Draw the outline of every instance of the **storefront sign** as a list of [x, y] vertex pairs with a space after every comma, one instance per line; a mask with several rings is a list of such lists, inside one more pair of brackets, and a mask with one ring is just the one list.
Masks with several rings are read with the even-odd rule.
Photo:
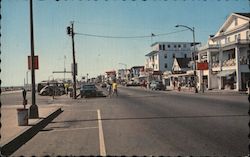
[[208, 70], [208, 63], [206, 62], [199, 62], [201, 63], [197, 63], [197, 70]]

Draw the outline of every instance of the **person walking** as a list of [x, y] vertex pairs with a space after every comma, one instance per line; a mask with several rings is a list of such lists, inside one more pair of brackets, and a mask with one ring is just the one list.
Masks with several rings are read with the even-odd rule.
[[111, 97], [112, 91], [112, 87], [110, 83], [108, 83], [107, 85], [108, 95], [110, 99]]
[[117, 97], [118, 96], [117, 85], [117, 84], [115, 80], [112, 85], [113, 92], [113, 96], [115, 93]]

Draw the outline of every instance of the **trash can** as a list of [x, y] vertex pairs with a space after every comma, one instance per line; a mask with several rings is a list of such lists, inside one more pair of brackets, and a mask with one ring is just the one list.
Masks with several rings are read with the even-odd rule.
[[18, 121], [18, 126], [27, 126], [28, 124], [28, 109], [20, 108], [17, 109]]

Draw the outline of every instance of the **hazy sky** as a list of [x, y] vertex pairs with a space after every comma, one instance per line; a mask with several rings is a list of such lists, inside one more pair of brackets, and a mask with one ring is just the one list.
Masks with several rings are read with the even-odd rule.
[[[70, 25], [70, 21], [74, 21], [75, 32], [108, 36], [150, 36], [152, 33], [157, 34], [168, 33], [183, 30], [183, 28], [174, 28], [176, 24], [186, 25], [190, 27], [195, 27], [196, 32], [196, 41], [201, 42], [205, 44], [209, 35], [214, 34], [221, 26], [232, 12], [249, 12], [249, 0], [153, 0], [144, 1], [140, 0], [133, 1], [129, 0], [124, 1], [120, 0], [100, 0], [96, 1], [78, 0], [62, 0], [58, 2], [50, 0], [39, 0], [33, 2], [34, 20], [35, 54], [39, 56], [39, 70], [36, 70], [36, 83], [51, 77], [53, 71], [62, 71], [64, 67], [64, 56], [66, 56], [66, 69], [70, 71], [72, 60], [72, 51], [71, 38], [66, 33], [66, 27]], [[171, 41], [192, 42], [192, 35], [191, 31], [178, 32], [179, 33], [151, 38], [121, 39], [113, 39], [90, 37], [82, 35], [75, 35], [76, 62], [78, 63], [78, 78], [84, 76], [88, 73], [92, 77], [101, 74], [107, 71], [125, 67], [121, 63], [127, 64], [127, 68], [137, 65], [144, 65], [145, 59], [145, 55], [151, 51], [150, 45], [154, 42], [161, 41], [173, 42]], [[2, 55], [1, 71], [2, 86], [6, 86], [23, 85], [28, 70], [27, 57], [30, 53], [30, 31], [29, 0], [3, 0], [1, 11], [2, 15], [1, 26], [2, 37], [1, 40]], [[63, 78], [63, 74], [53, 74], [53, 78]], [[71, 74], [67, 74], [66, 77], [71, 79]], [[29, 71], [29, 81], [31, 80]]]

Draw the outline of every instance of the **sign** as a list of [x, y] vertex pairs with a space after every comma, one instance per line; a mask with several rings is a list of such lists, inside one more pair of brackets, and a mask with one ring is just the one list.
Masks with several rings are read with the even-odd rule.
[[[39, 65], [38, 56], [34, 56], [34, 69], [39, 69]], [[28, 69], [31, 70], [31, 56], [28, 56]]]
[[208, 63], [206, 62], [199, 62], [201, 63], [197, 63], [197, 70], [208, 70]]

